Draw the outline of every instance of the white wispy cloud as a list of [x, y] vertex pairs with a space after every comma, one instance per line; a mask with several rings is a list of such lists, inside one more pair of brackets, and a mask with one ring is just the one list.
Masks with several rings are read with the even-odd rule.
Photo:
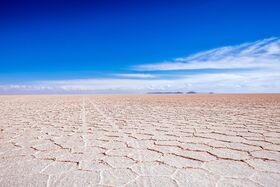
[[[143, 93], [153, 91], [186, 91], [209, 92], [253, 93], [260, 92], [272, 93], [280, 92], [280, 40], [277, 38], [271, 38], [249, 43], [234, 46], [223, 47], [206, 51], [182, 58], [177, 58], [171, 62], [167, 62], [155, 64], [147, 64], [133, 67], [140, 71], [150, 71], [155, 70], [165, 72], [159, 77], [151, 73], [147, 73], [115, 74], [116, 78], [83, 79], [42, 81], [28, 82], [25, 84], [0, 85], [0, 93], [68, 93], [84, 92], [87, 93]], [[166, 77], [171, 77], [168, 70], [195, 70], [199, 69], [216, 69], [215, 73], [207, 71], [198, 71], [192, 74], [177, 74], [173, 72], [171, 79]]]
[[13, 93], [57, 93], [82, 92], [105, 93], [143, 93], [153, 91], [182, 91], [213, 92], [222, 93], [226, 92], [237, 93], [253, 93], [258, 92], [271, 93], [280, 92], [280, 72], [276, 71], [258, 70], [259, 71], [246, 72], [224, 73], [213, 73], [190, 75], [175, 79], [100, 79], [86, 79], [70, 80], [48, 81], [43, 81], [35, 82], [25, 85], [18, 85], [0, 86], [0, 92]]
[[154, 78], [157, 76], [150, 74], [142, 74], [136, 73], [138, 74], [114, 74], [115, 76], [129, 78]]
[[235, 46], [230, 46], [222, 47], [202, 52], [186, 57], [181, 58], [177, 58], [172, 61], [152, 64], [146, 64], [140, 65], [133, 67], [134, 70], [145, 71], [156, 71], [179, 70], [184, 70], [207, 69], [241, 69], [266, 68], [270, 69], [279, 68], [280, 58], [280, 39], [276, 38], [270, 38], [250, 43], [247, 43]]

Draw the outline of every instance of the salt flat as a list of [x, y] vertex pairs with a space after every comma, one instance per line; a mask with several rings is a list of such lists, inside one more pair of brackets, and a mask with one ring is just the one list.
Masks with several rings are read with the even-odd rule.
[[0, 96], [0, 186], [170, 186], [280, 186], [280, 94], [258, 94], [230, 95], [215, 94], [211, 95], [60, 95], [38, 96]]

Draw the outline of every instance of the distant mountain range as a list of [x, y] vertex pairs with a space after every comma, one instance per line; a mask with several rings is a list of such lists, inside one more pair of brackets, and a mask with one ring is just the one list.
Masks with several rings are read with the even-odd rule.
[[146, 94], [197, 94], [197, 93], [193, 91], [188, 91], [190, 92], [149, 92]]

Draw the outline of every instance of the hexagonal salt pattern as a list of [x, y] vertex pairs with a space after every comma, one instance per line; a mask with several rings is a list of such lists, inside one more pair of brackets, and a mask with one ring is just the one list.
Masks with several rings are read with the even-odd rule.
[[0, 96], [0, 186], [130, 186], [256, 186], [280, 186], [280, 94], [228, 95], [214, 94], [212, 95], [104, 95], [4, 96]]

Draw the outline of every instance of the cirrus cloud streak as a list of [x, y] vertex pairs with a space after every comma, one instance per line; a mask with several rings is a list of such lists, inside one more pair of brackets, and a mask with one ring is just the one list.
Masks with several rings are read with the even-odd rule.
[[[276, 38], [269, 38], [254, 42], [233, 46], [222, 47], [202, 52], [189, 56], [181, 58], [177, 58], [170, 62], [166, 62], [153, 64], [146, 64], [134, 66], [132, 73], [124, 73], [114, 74], [109, 78], [81, 79], [59, 80], [48, 80], [28, 82], [21, 84], [0, 85], [0, 94], [7, 94], [36, 93], [141, 93], [159, 91], [195, 91], [204, 93], [208, 92], [227, 93], [280, 93], [280, 39]], [[201, 70], [215, 69], [215, 72]], [[135, 73], [135, 71], [140, 72], [142, 73]], [[158, 71], [161, 73], [155, 72], [151, 71]], [[193, 70], [200, 70], [191, 72]]]
[[157, 71], [180, 70], [186, 70], [209, 69], [251, 69], [255, 68], [270, 69], [279, 68], [280, 58], [280, 39], [276, 38], [270, 38], [250, 43], [247, 43], [235, 46], [230, 46], [222, 47], [198, 53], [187, 57], [181, 58], [177, 58], [172, 61], [152, 64], [145, 64], [132, 67], [132, 69], [140, 71]]

